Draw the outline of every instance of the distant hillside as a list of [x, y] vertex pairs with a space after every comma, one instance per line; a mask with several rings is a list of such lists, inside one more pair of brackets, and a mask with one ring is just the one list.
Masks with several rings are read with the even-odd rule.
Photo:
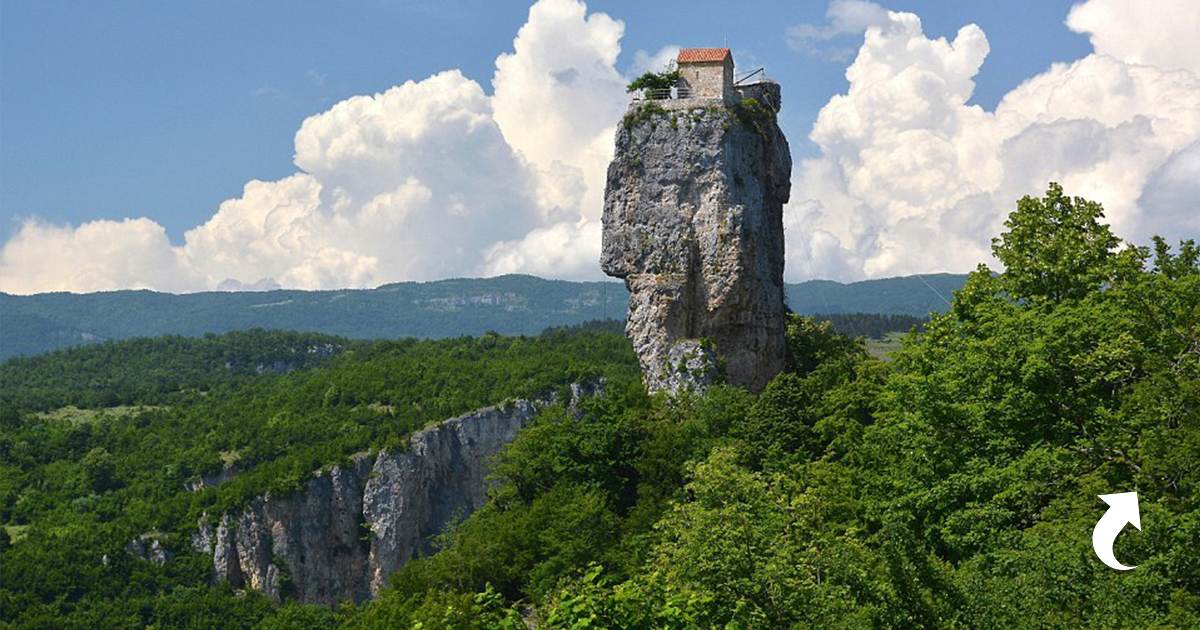
[[955, 274], [929, 274], [863, 281], [847, 284], [824, 280], [816, 280], [788, 286], [788, 300], [793, 310], [804, 314], [823, 313], [829, 314], [844, 313], [880, 313], [924, 317], [931, 311], [943, 312], [948, 308], [954, 292], [962, 288], [967, 276]]
[[[317, 332], [355, 338], [440, 338], [479, 334], [491, 330], [504, 334], [535, 334], [548, 327], [609, 318], [624, 318], [628, 294], [621, 283], [556, 281], [521, 275], [509, 275], [485, 279], [457, 279], [423, 283], [396, 283], [369, 290], [233, 292], [212, 292], [180, 295], [142, 291], [121, 291], [85, 294], [52, 293], [29, 296], [0, 295], [0, 359], [38, 354], [61, 348], [112, 339], [173, 334], [188, 336], [258, 328]], [[791, 309], [805, 314], [863, 312], [922, 316], [947, 307], [938, 294], [949, 300], [952, 291], [961, 287], [966, 276], [937, 274], [843, 284], [827, 281], [813, 281], [787, 286]]]

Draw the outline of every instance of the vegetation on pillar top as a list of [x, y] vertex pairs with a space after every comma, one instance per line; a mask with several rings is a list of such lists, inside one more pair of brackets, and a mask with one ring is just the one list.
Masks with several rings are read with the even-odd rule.
[[628, 112], [623, 118], [622, 123], [625, 128], [629, 129], [656, 114], [665, 114], [666, 110], [655, 102], [651, 101], [647, 101]]
[[647, 72], [630, 82], [627, 87], [627, 93], [632, 93], [641, 90], [646, 90], [652, 92], [662, 90], [669, 90], [676, 85], [680, 77], [679, 71], [677, 70], [665, 70], [658, 72]]
[[765, 139], [768, 134], [768, 126], [776, 123], [776, 113], [772, 108], [764, 106], [756, 99], [752, 97], [743, 99], [741, 103], [731, 108], [734, 114], [744, 126], [755, 129]]

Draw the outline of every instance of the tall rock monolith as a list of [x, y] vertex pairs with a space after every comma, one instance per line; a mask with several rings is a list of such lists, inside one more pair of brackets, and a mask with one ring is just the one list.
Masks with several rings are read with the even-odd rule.
[[615, 155], [608, 169], [603, 218], [602, 268], [608, 275], [623, 279], [631, 294], [626, 330], [638, 355], [647, 385], [653, 391], [703, 390], [722, 373], [729, 382], [758, 392], [783, 367], [786, 353], [785, 323], [783, 207], [790, 195], [791, 159], [788, 144], [775, 119], [780, 97], [777, 83], [761, 83], [724, 99], [634, 100], [617, 133]]

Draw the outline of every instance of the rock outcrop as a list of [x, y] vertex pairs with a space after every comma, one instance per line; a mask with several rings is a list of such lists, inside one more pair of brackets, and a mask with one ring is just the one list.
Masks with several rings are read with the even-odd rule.
[[[390, 575], [412, 559], [432, 552], [432, 539], [452, 521], [468, 515], [486, 503], [488, 462], [551, 400], [533, 401], [522, 400], [471, 412], [413, 433], [408, 450], [356, 455], [349, 465], [332, 467], [313, 476], [300, 491], [287, 496], [264, 495], [254, 499], [241, 513], [222, 517], [216, 526], [203, 521], [191, 542], [199, 551], [212, 554], [214, 580], [227, 580], [236, 588], [254, 588], [276, 599], [293, 598], [302, 602], [333, 604], [347, 599], [359, 602], [376, 597]], [[572, 386], [573, 399], [594, 394], [594, 387]]]
[[[791, 160], [787, 142], [775, 121], [775, 109], [759, 103], [779, 104], [777, 84], [755, 86], [757, 99], [731, 108], [711, 105], [691, 107], [687, 100], [635, 101], [617, 134], [615, 156], [608, 169], [603, 220], [602, 270], [623, 280], [631, 293], [626, 329], [640, 360], [646, 382], [651, 390], [702, 389], [721, 366], [730, 382], [758, 391], [782, 368], [785, 360], [784, 243], [782, 209], [790, 194]], [[715, 350], [716, 365], [700, 357], [704, 350]]]
[[131, 540], [125, 547], [126, 552], [139, 559], [160, 566], [164, 565], [172, 559], [173, 555], [161, 542], [157, 534], [144, 534]]
[[222, 466], [221, 470], [214, 474], [206, 476], [200, 476], [191, 480], [184, 482], [184, 488], [189, 491], [198, 492], [210, 488], [218, 487], [232, 479], [238, 474], [239, 470], [236, 460]]

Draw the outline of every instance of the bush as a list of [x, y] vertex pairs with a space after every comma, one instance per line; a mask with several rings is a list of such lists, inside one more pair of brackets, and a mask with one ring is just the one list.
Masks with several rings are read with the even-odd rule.
[[674, 87], [678, 82], [680, 75], [678, 70], [668, 71], [664, 71], [658, 72], [647, 72], [632, 81], [627, 87], [627, 92], [630, 93], [640, 90], [648, 90], [652, 91], [661, 90], [668, 90]]

